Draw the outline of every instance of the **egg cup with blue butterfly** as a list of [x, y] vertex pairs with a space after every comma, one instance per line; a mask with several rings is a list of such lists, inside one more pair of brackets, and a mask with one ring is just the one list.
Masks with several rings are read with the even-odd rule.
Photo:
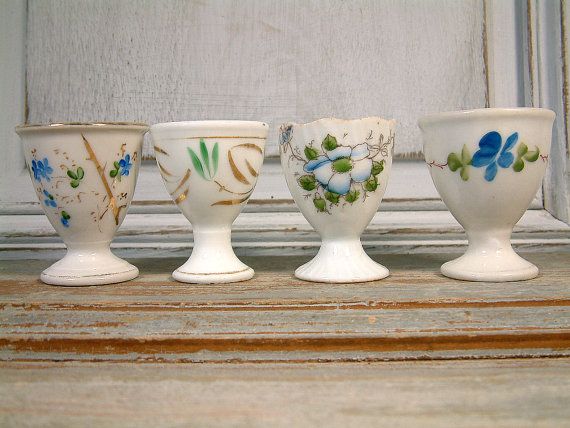
[[540, 271], [536, 266], [519, 256], [512, 248], [510, 240], [513, 228], [529, 206], [539, 189], [548, 164], [553, 122], [556, 115], [550, 110], [534, 108], [521, 108], [505, 109], [493, 108], [435, 114], [420, 118], [419, 125], [423, 135], [425, 158], [435, 185], [442, 199], [452, 214], [465, 229], [469, 243], [466, 254], [441, 266], [441, 271], [444, 275], [456, 279], [494, 282], [524, 280], [536, 277]]

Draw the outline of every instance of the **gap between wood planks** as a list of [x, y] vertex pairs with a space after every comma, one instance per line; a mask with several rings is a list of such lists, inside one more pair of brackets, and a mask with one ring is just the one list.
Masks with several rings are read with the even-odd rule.
[[[121, 360], [136, 360], [140, 359], [156, 361], [181, 361], [175, 356], [202, 353], [198, 358], [204, 361], [209, 361], [204, 352], [221, 354], [228, 353], [228, 357], [223, 361], [242, 360], [249, 360], [246, 354], [238, 358], [234, 353], [261, 353], [306, 352], [322, 354], [354, 352], [359, 353], [380, 353], [375, 358], [382, 359], [381, 353], [404, 352], [416, 353], [421, 352], [491, 350], [517, 350], [515, 354], [517, 358], [531, 350], [544, 349], [562, 351], [561, 355], [570, 355], [570, 332], [560, 333], [469, 335], [430, 337], [404, 337], [400, 338], [358, 337], [269, 338], [217, 339], [146, 339], [141, 338], [125, 339], [121, 338], [97, 339], [49, 338], [48, 340], [29, 338], [0, 338], [0, 350], [8, 351], [13, 355], [5, 360], [13, 361], [32, 360], [60, 360], [53, 353], [68, 357], [64, 360], [76, 360], [71, 355], [87, 357], [87, 361], [102, 360], [114, 361], [113, 356], [132, 356]], [[397, 357], [385, 358], [390, 360], [409, 359], [410, 355]], [[97, 359], [96, 355], [105, 355], [109, 357]], [[37, 358], [29, 356], [37, 353]]]

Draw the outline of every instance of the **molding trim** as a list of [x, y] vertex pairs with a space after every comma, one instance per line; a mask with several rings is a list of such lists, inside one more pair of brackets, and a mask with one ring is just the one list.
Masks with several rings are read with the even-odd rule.
[[567, 119], [568, 101], [564, 94], [567, 90], [568, 72], [566, 65], [568, 61], [568, 51], [564, 48], [568, 42], [568, 33], [564, 30], [568, 17], [564, 17], [564, 10], [562, 2], [554, 0], [550, 1], [532, 0], [529, 16], [531, 20], [529, 28], [533, 29], [532, 34], [536, 48], [536, 54], [531, 57], [533, 62], [532, 69], [536, 69], [535, 83], [537, 95], [533, 95], [534, 106], [547, 108], [555, 111], [557, 116], [554, 124], [550, 160], [544, 183], [544, 206], [553, 216], [567, 223], [570, 222], [570, 158], [568, 154]]
[[565, 14], [564, 2], [559, 0], [485, 0], [485, 27], [488, 88], [490, 107], [503, 107], [530, 106], [547, 108], [555, 111], [557, 118], [554, 125], [549, 166], [543, 183], [544, 207], [555, 217], [567, 223], [570, 222], [570, 184], [567, 127], [567, 98], [566, 93], [568, 85], [568, 33], [565, 29], [569, 19]]
[[[467, 242], [463, 230], [448, 211], [394, 211], [377, 213], [362, 237], [363, 245], [372, 253], [415, 253], [456, 252], [463, 251]], [[245, 213], [239, 216], [233, 227], [232, 242], [239, 255], [315, 255], [319, 245], [319, 237], [300, 213], [268, 212], [264, 213]], [[192, 225], [180, 214], [128, 214], [114, 241], [113, 248], [126, 257], [153, 257], [188, 256], [192, 245]], [[65, 248], [45, 216], [40, 215], [0, 217], [0, 259], [39, 258], [51, 259], [62, 255]], [[540, 252], [570, 252], [570, 226], [555, 219], [544, 210], [533, 210], [526, 212], [513, 233], [513, 242], [518, 250]]]

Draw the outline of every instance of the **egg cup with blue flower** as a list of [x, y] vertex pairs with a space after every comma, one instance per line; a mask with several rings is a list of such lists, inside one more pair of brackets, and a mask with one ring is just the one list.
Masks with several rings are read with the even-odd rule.
[[434, 114], [420, 119], [419, 124], [423, 134], [425, 159], [438, 192], [454, 217], [465, 229], [469, 245], [464, 255], [443, 265], [440, 271], [446, 276], [461, 280], [498, 282], [524, 280], [536, 277], [539, 272], [537, 267], [521, 257], [513, 250], [510, 240], [513, 228], [522, 216], [539, 190], [549, 160], [552, 129], [555, 115], [551, 110], [533, 108], [492, 108]]
[[148, 129], [147, 125], [135, 123], [73, 123], [71, 124], [25, 125], [17, 127], [16, 131], [22, 139], [26, 161], [34, 188], [46, 216], [66, 245], [68, 251], [64, 257], [42, 272], [40, 277], [43, 282], [54, 285], [69, 286], [99, 285], [125, 281], [135, 278], [139, 273], [136, 267], [114, 255], [110, 249], [110, 244], [127, 211], [133, 196], [140, 163], [143, 135]]
[[304, 124], [287, 123], [281, 126], [279, 137], [281, 162], [288, 186], [295, 201], [304, 216], [319, 234], [322, 242], [317, 255], [307, 263], [295, 270], [295, 277], [306, 281], [340, 283], [351, 283], [378, 280], [389, 276], [389, 270], [373, 260], [365, 253], [359, 237], [377, 212], [386, 187], [391, 168], [395, 134], [395, 121], [374, 117], [364, 119], [346, 120], [327, 118]]

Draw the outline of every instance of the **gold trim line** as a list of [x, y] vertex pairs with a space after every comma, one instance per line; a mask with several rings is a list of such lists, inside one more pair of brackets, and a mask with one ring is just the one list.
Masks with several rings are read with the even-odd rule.
[[253, 139], [266, 140], [266, 137], [254, 136], [197, 136], [195, 137], [188, 137], [166, 138], [162, 139], [165, 140], [189, 140], [210, 139]]

